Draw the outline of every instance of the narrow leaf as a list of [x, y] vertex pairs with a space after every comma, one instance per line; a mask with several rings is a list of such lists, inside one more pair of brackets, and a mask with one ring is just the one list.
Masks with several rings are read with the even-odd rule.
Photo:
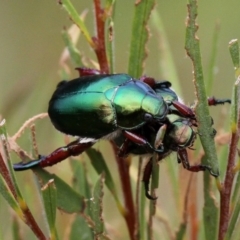
[[95, 236], [98, 236], [102, 234], [104, 230], [104, 227], [102, 215], [102, 211], [103, 205], [102, 206], [103, 194], [103, 183], [104, 179], [102, 174], [94, 187], [93, 198], [90, 203], [91, 207], [91, 212], [93, 217], [94, 225], [94, 232]]
[[216, 205], [216, 203], [214, 199], [213, 198], [210, 175], [206, 172], [204, 172], [204, 201], [203, 216], [204, 220], [203, 220], [205, 231], [205, 238], [208, 239], [217, 239], [218, 221], [218, 217], [219, 209]]
[[174, 86], [174, 90], [178, 93], [179, 96], [183, 96], [182, 93], [181, 85], [177, 75], [177, 71], [176, 67], [174, 63], [173, 56], [169, 43], [166, 32], [159, 13], [156, 9], [154, 9], [152, 14], [151, 21], [157, 33], [157, 38], [158, 38], [160, 42], [159, 51], [159, 67], [161, 75], [164, 79], [169, 79], [173, 85]]
[[71, 232], [69, 238], [71, 240], [87, 240], [94, 239], [93, 231], [92, 230], [88, 225], [85, 220], [81, 215], [77, 215], [72, 225], [71, 226]]
[[218, 50], [218, 43], [220, 30], [220, 26], [219, 22], [217, 22], [215, 28], [213, 32], [212, 47], [211, 49], [210, 58], [208, 70], [208, 75], [206, 83], [207, 96], [208, 95], [209, 97], [212, 91], [212, 88], [214, 80], [214, 78], [216, 70], [216, 62]]
[[194, 83], [196, 91], [196, 95], [198, 100], [196, 108], [196, 114], [198, 122], [198, 130], [201, 142], [205, 153], [207, 157], [207, 163], [211, 168], [211, 174], [218, 177], [219, 173], [218, 163], [214, 139], [214, 131], [212, 127], [212, 119], [209, 113], [208, 103], [207, 98], [204, 81], [202, 65], [201, 60], [200, 48], [199, 39], [196, 34], [198, 29], [196, 22], [197, 12], [198, 8], [197, 7], [197, 0], [189, 0], [188, 8], [188, 12], [186, 32], [185, 48], [189, 57], [192, 60], [194, 77]]
[[50, 179], [47, 184], [44, 185], [41, 190], [42, 190], [42, 193], [45, 210], [50, 231], [51, 237], [51, 239], [58, 239], [55, 227], [56, 214], [57, 200], [57, 193], [56, 189], [54, 185], [54, 180], [52, 179]]
[[147, 41], [149, 36], [147, 28], [147, 23], [155, 3], [155, 0], [144, 0], [140, 1], [135, 2], [135, 10], [132, 28], [132, 34], [131, 39], [130, 52], [128, 68], [128, 73], [132, 76], [136, 78], [138, 78], [142, 75], [143, 71], [143, 64], [147, 54], [146, 53], [146, 49], [145, 49]]
[[120, 202], [117, 196], [116, 190], [116, 186], [115, 185], [111, 174], [101, 153], [95, 149], [91, 148], [86, 151], [86, 152], [90, 159], [93, 166], [99, 175], [100, 174], [105, 173], [105, 183], [108, 188], [113, 195], [118, 205]]
[[3, 197], [7, 202], [13, 209], [22, 220], [24, 221], [23, 213], [20, 207], [10, 190], [7, 186], [1, 174], [0, 177], [0, 192]]
[[59, 0], [59, 4], [63, 6], [63, 7], [68, 13], [73, 22], [78, 26], [86, 38], [91, 47], [95, 48], [94, 47], [94, 43], [91, 38], [89, 33], [84, 23], [81, 18], [80, 18], [78, 13], [72, 4], [70, 0]]
[[70, 54], [71, 59], [75, 66], [81, 66], [83, 65], [81, 59], [80, 53], [78, 49], [76, 47], [69, 34], [67, 30], [64, 29], [62, 32], [63, 39], [66, 46], [67, 47]]
[[54, 174], [50, 174], [50, 173], [42, 169], [38, 168], [37, 170], [37, 167], [34, 171], [40, 179], [42, 185], [46, 184], [49, 180], [54, 179], [54, 181], [57, 191], [57, 207], [62, 210], [69, 213], [80, 212], [84, 211], [85, 201], [84, 203], [84, 198], [76, 192], [66, 183], [64, 181]]

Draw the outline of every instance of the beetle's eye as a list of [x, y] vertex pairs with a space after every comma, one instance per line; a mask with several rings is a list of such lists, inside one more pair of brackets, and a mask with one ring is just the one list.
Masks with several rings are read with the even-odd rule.
[[147, 123], [148, 122], [152, 121], [153, 118], [151, 114], [147, 113], [144, 114], [144, 119]]

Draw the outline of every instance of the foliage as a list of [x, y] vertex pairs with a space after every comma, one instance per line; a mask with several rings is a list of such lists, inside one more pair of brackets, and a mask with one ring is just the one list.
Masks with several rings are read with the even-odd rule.
[[[14, 151], [22, 161], [30, 160], [38, 157], [34, 123], [38, 120], [47, 116], [47, 114], [40, 114], [26, 121], [17, 133], [13, 136], [8, 136], [5, 121], [1, 121], [0, 129], [1, 139], [0, 166], [0, 191], [3, 197], [15, 213], [13, 218], [12, 231], [16, 239], [22, 239], [20, 219], [29, 227], [38, 239], [63, 239], [57, 219], [65, 216], [58, 215], [57, 209], [73, 216], [64, 228], [68, 239], [123, 239], [125, 235], [115, 223], [114, 219], [122, 219], [126, 223], [129, 239], [185, 239], [229, 239], [239, 235], [239, 188], [240, 180], [239, 171], [240, 165], [237, 161], [240, 122], [239, 117], [239, 86], [240, 66], [238, 41], [234, 40], [229, 43], [229, 48], [235, 71], [236, 81], [233, 88], [231, 115], [231, 133], [222, 133], [213, 141], [213, 131], [207, 103], [206, 92], [211, 92], [216, 55], [217, 29], [213, 37], [213, 46], [207, 84], [205, 83], [201, 60], [200, 40], [197, 35], [198, 27], [196, 21], [198, 8], [196, 0], [189, 0], [187, 7], [186, 40], [185, 45], [186, 51], [192, 61], [197, 101], [196, 108], [197, 119], [200, 124], [198, 129], [204, 153], [200, 146], [196, 146], [197, 150], [189, 153], [192, 157], [204, 162], [211, 166], [215, 175], [219, 175], [218, 159], [220, 152], [219, 145], [226, 145], [230, 141], [229, 153], [226, 160], [227, 164], [222, 182], [219, 178], [214, 179], [207, 171], [202, 179], [191, 173], [183, 179], [186, 170], [175, 170], [171, 161], [166, 161], [165, 176], [162, 170], [159, 177], [158, 164], [154, 169], [151, 191], [154, 193], [157, 187], [164, 196], [164, 200], [175, 207], [168, 211], [161, 208], [161, 199], [154, 201], [150, 201], [145, 198], [143, 187], [141, 183], [141, 174], [145, 159], [139, 158], [139, 167], [133, 167], [134, 174], [130, 172], [131, 157], [124, 159], [117, 156], [117, 149], [113, 142], [110, 143], [113, 151], [121, 186], [116, 183], [117, 176], [107, 165], [108, 160], [105, 153], [94, 148], [87, 150], [85, 155], [69, 160], [72, 174], [72, 183], [66, 182], [56, 175], [41, 169], [34, 169], [35, 186], [40, 198], [40, 206], [43, 210], [45, 216], [42, 220], [47, 227], [47, 231], [36, 220], [27, 203], [28, 199], [24, 197], [20, 190], [21, 187], [12, 168], [11, 157], [9, 152]], [[78, 11], [69, 0], [59, 0], [59, 4], [64, 8], [74, 24], [70, 29], [64, 29], [62, 34], [68, 53], [63, 55], [60, 62], [61, 73], [64, 77], [69, 75], [69, 58], [75, 67], [83, 66], [97, 68], [106, 73], [114, 73], [114, 45], [115, 35], [114, 20], [115, 0], [106, 0], [105, 5], [99, 0], [93, 0], [93, 6], [95, 11], [96, 33], [93, 37], [85, 23], [86, 11], [79, 16]], [[135, 1], [134, 18], [132, 24], [132, 34], [129, 53], [128, 73], [135, 77], [139, 77], [143, 74], [145, 61], [148, 55], [146, 49], [149, 36], [149, 19], [153, 18], [153, 27], [158, 28], [163, 45], [168, 46], [167, 40], [159, 14], [154, 10], [155, 0], [150, 0]], [[89, 46], [95, 53], [97, 61], [85, 57], [76, 46], [78, 39], [84, 36]], [[28, 152], [19, 147], [17, 141], [25, 129], [30, 129], [32, 153]], [[94, 187], [88, 180], [95, 177], [91, 174], [85, 160], [87, 155], [98, 176]], [[168, 55], [163, 60], [169, 71], [175, 73], [171, 54], [168, 48]], [[106, 219], [106, 212], [116, 207], [118, 213], [111, 222]], [[163, 192], [161, 182], [165, 177], [168, 181], [166, 189], [172, 190], [172, 200], [170, 195]], [[108, 190], [116, 205], [103, 204], [106, 200], [104, 196]], [[198, 202], [199, 196], [203, 196], [204, 205]], [[204, 187], [203, 191], [197, 191], [202, 181]], [[220, 193], [220, 199], [216, 198]]]

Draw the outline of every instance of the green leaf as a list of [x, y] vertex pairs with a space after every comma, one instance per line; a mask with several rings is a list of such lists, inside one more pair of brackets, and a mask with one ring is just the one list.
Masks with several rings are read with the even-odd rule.
[[134, 76], [132, 77], [138, 78], [142, 75], [143, 71], [143, 63], [147, 55], [146, 52], [145, 46], [147, 42], [149, 36], [147, 28], [147, 23], [155, 3], [155, 0], [143, 0], [135, 3], [135, 10], [132, 28], [132, 32], [130, 50], [129, 62], [128, 67], [128, 71], [129, 75]]
[[212, 89], [215, 73], [215, 69], [218, 50], [218, 45], [220, 29], [219, 23], [217, 21], [215, 28], [213, 32], [212, 47], [210, 55], [210, 58], [208, 70], [208, 75], [207, 79], [206, 84], [207, 95], [210, 96], [212, 91]]
[[54, 179], [54, 181], [57, 191], [57, 207], [62, 210], [69, 213], [80, 212], [84, 211], [85, 201], [84, 203], [84, 198], [76, 192], [66, 183], [57, 176], [39, 168], [35, 168], [34, 171], [40, 179], [42, 185], [46, 184], [49, 180]]
[[94, 239], [93, 231], [91, 229], [88, 225], [85, 220], [81, 215], [77, 215], [72, 225], [71, 226], [71, 231], [69, 239], [72, 240], [89, 240]]
[[76, 48], [75, 44], [71, 38], [71, 37], [68, 32], [64, 29], [62, 32], [63, 39], [66, 46], [67, 47], [70, 54], [71, 59], [74, 64], [79, 67], [79, 66], [83, 66], [81, 59], [80, 53], [78, 49]]
[[94, 44], [86, 27], [84, 23], [81, 18], [80, 18], [78, 13], [72, 4], [70, 0], [59, 0], [59, 5], [60, 3], [63, 7], [68, 13], [73, 22], [78, 26], [86, 38], [91, 47], [95, 48], [94, 47]]
[[88, 183], [87, 178], [87, 173], [86, 166], [83, 161], [77, 161], [74, 159], [72, 159], [69, 161], [72, 169], [73, 175], [73, 182], [72, 180], [73, 189], [78, 192], [83, 196], [88, 199], [92, 197], [91, 190], [91, 185]]
[[111, 174], [101, 153], [95, 149], [91, 148], [86, 151], [86, 152], [90, 159], [93, 166], [99, 175], [103, 173], [105, 174], [105, 183], [108, 188], [113, 195], [118, 205], [120, 202], [117, 196], [116, 190], [116, 186], [115, 185]]
[[174, 63], [173, 56], [169, 43], [166, 32], [159, 13], [156, 9], [154, 9], [152, 15], [151, 20], [152, 24], [156, 30], [157, 34], [156, 38], [160, 39], [159, 54], [159, 68], [163, 79], [169, 79], [173, 85], [174, 86], [174, 90], [178, 93], [179, 96], [182, 96], [182, 92], [181, 85], [179, 79], [177, 75], [177, 71], [176, 67]]
[[[229, 44], [229, 49], [233, 64], [235, 69], [237, 70], [240, 66], [239, 48], [238, 40], [236, 39], [234, 39], [230, 41]], [[240, 74], [235, 74], [238, 75]]]
[[233, 207], [232, 215], [230, 221], [229, 226], [227, 230], [226, 236], [226, 240], [232, 239], [231, 238], [232, 236], [234, 231], [238, 230], [239, 229], [238, 226], [240, 225], [237, 225], [237, 221], [239, 221], [240, 207], [240, 199], [238, 199], [236, 204], [235, 205], [234, 209]]
[[42, 190], [42, 193], [45, 210], [50, 231], [51, 237], [53, 239], [58, 239], [55, 227], [56, 214], [57, 200], [57, 192], [54, 184], [54, 180], [52, 179], [50, 179], [47, 184], [44, 185], [41, 190]]
[[[12, 232], [13, 240], [20, 240], [24, 239], [21, 235], [21, 228], [19, 222], [16, 217], [13, 217]], [[3, 239], [2, 234], [0, 235], [1, 239]]]
[[203, 220], [205, 231], [205, 238], [208, 239], [217, 239], [218, 222], [218, 218], [219, 208], [217, 208], [215, 200], [214, 201], [212, 191], [211, 184], [211, 179], [210, 175], [206, 172], [204, 172], [204, 198], [203, 217], [204, 220]]
[[214, 140], [214, 130], [212, 127], [212, 119], [209, 112], [207, 97], [205, 87], [201, 58], [199, 39], [196, 34], [198, 29], [196, 21], [197, 13], [197, 0], [189, 0], [188, 9], [187, 25], [186, 30], [185, 48], [189, 57], [192, 60], [194, 77], [194, 82], [196, 94], [198, 100], [196, 108], [196, 115], [198, 123], [198, 129], [200, 140], [207, 158], [204, 159], [208, 162], [204, 164], [211, 166], [211, 174], [215, 176], [219, 176], [219, 171], [218, 162]]
[[184, 223], [181, 223], [177, 232], [176, 233], [176, 238], [174, 239], [179, 240], [183, 240], [186, 233], [186, 229], [187, 227], [186, 222], [182, 222]]
[[1, 193], [3, 197], [7, 202], [13, 209], [18, 215], [23, 221], [23, 213], [18, 203], [14, 197], [12, 193], [6, 184], [6, 183], [3, 178], [1, 174], [0, 177], [0, 193]]
[[232, 132], [236, 132], [237, 130], [238, 112], [239, 97], [240, 91], [240, 82], [239, 78], [240, 74], [240, 66], [239, 47], [238, 40], [231, 40], [229, 44], [229, 49], [233, 64], [234, 64], [235, 70], [235, 76], [237, 79], [234, 85], [233, 89], [233, 93], [231, 107], [231, 126]]
[[94, 188], [93, 197], [94, 198], [90, 201], [91, 215], [93, 216], [94, 226], [94, 232], [95, 236], [99, 236], [103, 234], [104, 230], [104, 227], [102, 215], [102, 211], [103, 205], [102, 206], [103, 194], [103, 184], [104, 178], [102, 173]]

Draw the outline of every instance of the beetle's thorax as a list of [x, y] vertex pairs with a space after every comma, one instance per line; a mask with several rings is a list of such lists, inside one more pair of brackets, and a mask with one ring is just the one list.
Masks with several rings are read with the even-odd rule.
[[149, 94], [147, 96], [146, 94], [142, 102], [142, 107], [145, 112], [151, 114], [154, 120], [161, 121], [165, 119], [168, 112], [168, 106], [165, 101], [164, 102], [162, 98]]

